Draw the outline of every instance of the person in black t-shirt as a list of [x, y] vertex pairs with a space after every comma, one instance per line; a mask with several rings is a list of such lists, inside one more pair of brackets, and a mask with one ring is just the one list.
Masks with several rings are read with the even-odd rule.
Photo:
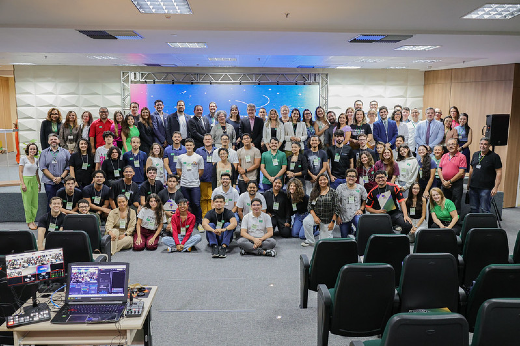
[[112, 183], [118, 180], [122, 177], [122, 173], [123, 163], [120, 149], [116, 146], [113, 146], [108, 149], [106, 157], [101, 166], [101, 169], [105, 172], [106, 176], [105, 184], [110, 187]]
[[206, 237], [212, 249], [212, 258], [226, 258], [226, 250], [232, 239], [234, 231], [237, 226], [237, 221], [233, 212], [225, 208], [225, 197], [219, 194], [213, 197], [213, 204], [214, 208], [207, 212], [202, 222], [202, 226], [206, 232]]
[[351, 156], [352, 150], [350, 146], [344, 143], [344, 131], [340, 130], [336, 130], [334, 134], [335, 145], [331, 146], [327, 149], [328, 157], [330, 160], [330, 164], [327, 168], [327, 171], [331, 179], [331, 188], [335, 189], [341, 184], [346, 183], [346, 170], [353, 167], [353, 160]]
[[65, 218], [65, 214], [61, 213], [62, 201], [60, 197], [55, 196], [50, 199], [50, 212], [49, 212], [42, 216], [38, 223], [38, 250], [43, 250], [45, 247], [44, 240], [49, 233], [55, 231], [63, 231], [63, 223]]
[[271, 218], [273, 228], [273, 232], [277, 227], [281, 237], [288, 238], [291, 234], [291, 221], [288, 198], [286, 193], [281, 190], [283, 186], [282, 177], [277, 177], [273, 182], [273, 187], [263, 194], [267, 205], [267, 213]]
[[94, 212], [98, 213], [100, 217], [106, 220], [111, 210], [109, 206], [110, 188], [104, 184], [105, 178], [105, 173], [101, 170], [97, 170], [93, 173], [94, 183], [84, 188], [83, 193], [84, 198], [90, 201], [90, 209]]
[[144, 206], [146, 198], [153, 193], [157, 194], [165, 188], [162, 182], [156, 179], [157, 173], [157, 169], [155, 166], [151, 166], [146, 169], [147, 180], [142, 183], [139, 189], [140, 201], [141, 205]]
[[61, 212], [65, 214], [77, 214], [78, 208], [77, 202], [81, 199], [83, 195], [80, 189], [75, 188], [76, 183], [76, 179], [69, 175], [64, 180], [65, 186], [57, 191], [57, 197], [60, 197], [62, 200], [62, 205]]
[[470, 165], [468, 184], [468, 191], [470, 199], [471, 213], [491, 213], [491, 198], [497, 193], [502, 177], [502, 164], [500, 156], [490, 150], [489, 138], [483, 137], [479, 142], [480, 152], [474, 152]]
[[161, 200], [163, 204], [163, 209], [169, 221], [175, 212], [177, 208], [179, 201], [185, 198], [182, 193], [180, 189], [177, 189], [177, 186], [179, 177], [175, 175], [167, 175], [167, 187], [160, 191], [158, 195]]
[[82, 189], [88, 185], [92, 182], [92, 174], [95, 168], [94, 157], [91, 151], [91, 147], [89, 141], [85, 139], [80, 139], [76, 148], [76, 152], [72, 154], [69, 162], [70, 166], [70, 175], [76, 178], [76, 187]]
[[328, 164], [328, 159], [327, 154], [324, 150], [320, 150], [321, 144], [319, 137], [315, 135], [311, 136], [309, 142], [311, 149], [305, 150], [304, 154], [308, 161], [308, 172], [305, 183], [305, 189], [309, 194], [312, 189], [313, 185], [317, 182], [317, 177], [323, 173], [327, 172]]
[[358, 162], [360, 158], [361, 153], [365, 151], [369, 152], [373, 158], [374, 162], [380, 161], [379, 154], [378, 154], [367, 146], [367, 136], [363, 134], [362, 134], [358, 136], [358, 140], [359, 148], [351, 151], [351, 158], [353, 159], [354, 167], [358, 167]]
[[139, 190], [138, 186], [132, 179], [134, 175], [134, 168], [129, 165], [123, 168], [123, 179], [121, 179], [112, 184], [109, 197], [111, 209], [115, 209], [117, 207], [116, 203], [118, 195], [122, 194], [127, 197], [129, 207], [133, 209], [138, 213], [141, 207], [140, 202], [139, 194]]

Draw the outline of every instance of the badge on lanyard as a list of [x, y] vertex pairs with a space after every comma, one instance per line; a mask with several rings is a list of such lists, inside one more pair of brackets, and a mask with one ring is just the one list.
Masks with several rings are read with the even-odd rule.
[[369, 180], [368, 176], [363, 176], [362, 178], [363, 184], [365, 184], [369, 182]]
[[335, 162], [339, 162], [340, 160], [340, 153], [336, 153], [334, 159]]
[[57, 225], [53, 223], [50, 223], [49, 226], [49, 231], [55, 231], [57, 229]]
[[139, 168], [140, 166], [140, 161], [138, 160], [134, 160], [134, 167]]
[[68, 140], [73, 140], [74, 137], [71, 135], [69, 135], [68, 138]]
[[320, 158], [319, 157], [315, 157], [313, 160], [313, 165], [315, 166], [319, 166], [320, 162]]
[[223, 225], [223, 221], [217, 221], [216, 227], [217, 229], [221, 229]]
[[125, 195], [128, 200], [130, 199], [131, 193], [132, 192], [128, 191], [124, 193], [126, 194]]
[[251, 156], [250, 155], [246, 155], [245, 157], [246, 163], [250, 163], [251, 161]]
[[68, 202], [67, 200], [66, 205], [66, 210], [72, 210], [73, 204], [72, 202]]
[[181, 230], [181, 235], [185, 235], [186, 233], [186, 226], [182, 226], [184, 227], [181, 227], [180, 232]]
[[292, 203], [292, 207], [293, 211], [297, 211], [297, 204], [296, 203]]
[[290, 165], [290, 170], [294, 170], [295, 166], [295, 162], [291, 162]]
[[121, 229], [125, 229], [126, 227], [126, 220], [124, 219], [120, 219], [119, 224], [119, 228]]
[[481, 169], [481, 165], [479, 164], [474, 167], [477, 169]]
[[94, 196], [93, 201], [94, 204], [99, 205], [101, 201], [101, 196]]
[[276, 212], [279, 208], [279, 202], [274, 202], [273, 205], [273, 210], [276, 210]]
[[415, 212], [416, 208], [415, 207], [411, 207], [410, 210], [410, 215], [415, 215]]
[[419, 176], [421, 180], [423, 177], [423, 171], [422, 168], [419, 172]]
[[278, 159], [277, 158], [273, 158], [272, 161], [272, 162], [274, 166], [278, 166]]
[[192, 169], [192, 163], [189, 163], [185, 162], [184, 164], [186, 165], [186, 169], [189, 171], [193, 170]]
[[212, 163], [213, 162], [212, 157], [213, 156], [209, 155], [207, 157], [207, 161], [208, 163]]
[[114, 177], [120, 177], [120, 169], [116, 169], [118, 170], [114, 170]]
[[88, 163], [83, 163], [82, 165], [82, 169], [85, 170], [89, 169], [88, 168]]
[[352, 204], [356, 201], [355, 200], [354, 196], [348, 196], [348, 204]]

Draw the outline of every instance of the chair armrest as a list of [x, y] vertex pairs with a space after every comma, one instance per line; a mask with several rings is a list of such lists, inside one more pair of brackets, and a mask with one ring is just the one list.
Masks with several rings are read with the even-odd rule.
[[108, 256], [105, 254], [93, 254], [94, 262], [107, 262]]
[[394, 297], [393, 308], [392, 315], [398, 313], [400, 308], [400, 296], [397, 290], [397, 288], [394, 292]]
[[111, 236], [107, 234], [107, 235], [102, 236], [100, 241], [101, 245], [100, 244], [101, 249], [100, 249], [102, 253], [107, 255], [107, 261], [110, 262], [111, 262]]
[[459, 286], [458, 288], [459, 300], [459, 313], [465, 315], [466, 311], [467, 301], [467, 295], [463, 288]]
[[350, 346], [364, 346], [364, 343], [361, 341], [351, 341], [349, 345]]
[[513, 257], [511, 254], [508, 258], [508, 263], [510, 264], [514, 264]]
[[462, 254], [463, 249], [463, 245], [462, 240], [460, 236], [456, 236], [457, 240], [457, 244], [459, 249], [459, 253]]
[[332, 301], [330, 293], [326, 285], [324, 284], [319, 284], [317, 291], [317, 310], [318, 314], [317, 318], [318, 326], [317, 345], [320, 346], [328, 345], [328, 340], [330, 328], [331, 321], [332, 307]]
[[459, 284], [460, 286], [463, 282], [464, 266], [464, 261], [462, 256], [460, 255], [457, 256], [458, 266], [458, 270]]
[[306, 254], [301, 254], [300, 257], [300, 308], [304, 309], [307, 308], [308, 296], [309, 278], [309, 274], [310, 262]]

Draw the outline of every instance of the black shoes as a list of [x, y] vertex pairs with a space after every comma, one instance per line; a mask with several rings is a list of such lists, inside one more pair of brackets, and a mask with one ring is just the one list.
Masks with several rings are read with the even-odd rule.
[[219, 247], [217, 245], [213, 245], [212, 248], [212, 258], [218, 258], [219, 256]]
[[221, 258], [226, 258], [226, 247], [220, 246], [219, 250], [219, 254], [218, 257]]

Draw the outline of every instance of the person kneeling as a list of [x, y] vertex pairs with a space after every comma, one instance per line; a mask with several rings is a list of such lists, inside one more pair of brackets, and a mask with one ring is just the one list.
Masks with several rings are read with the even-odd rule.
[[250, 254], [268, 256], [275, 257], [277, 252], [273, 249], [276, 245], [276, 240], [272, 238], [273, 234], [273, 228], [270, 216], [262, 211], [262, 203], [260, 199], [254, 198], [251, 203], [251, 211], [243, 218], [241, 226], [241, 238], [237, 241], [238, 245], [241, 248], [240, 255]]
[[209, 244], [212, 248], [212, 258], [226, 258], [226, 250], [230, 243], [235, 229], [237, 226], [237, 221], [233, 212], [225, 207], [225, 197], [219, 194], [213, 197], [213, 205], [214, 209], [209, 210], [202, 221], [202, 226], [206, 232], [207, 230], [206, 237]]
[[152, 193], [146, 198], [146, 202], [143, 208], [138, 212], [137, 219], [136, 231], [134, 234], [133, 250], [137, 251], [141, 251], [145, 249], [153, 251], [157, 249], [159, 240], [159, 235], [162, 229], [163, 223], [166, 223], [166, 218], [161, 200], [156, 193]]
[[162, 243], [166, 245], [168, 253], [177, 251], [181, 252], [191, 251], [192, 247], [201, 241], [201, 238], [200, 234], [192, 234], [196, 221], [195, 215], [188, 211], [188, 200], [182, 199], [177, 202], [177, 211], [172, 215], [171, 224], [172, 237], [167, 236], [162, 238]]

